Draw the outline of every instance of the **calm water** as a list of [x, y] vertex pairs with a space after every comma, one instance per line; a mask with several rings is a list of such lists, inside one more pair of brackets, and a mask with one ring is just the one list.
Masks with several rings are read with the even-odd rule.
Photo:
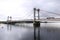
[[[0, 40], [34, 40], [34, 33], [33, 35], [34, 31], [33, 26], [32, 24], [27, 24], [23, 23], [25, 24], [21, 24], [17, 25], [19, 24], [13, 25], [1, 24], [0, 25]], [[60, 40], [60, 31], [58, 30], [59, 31], [55, 31], [60, 28], [60, 23], [42, 23], [41, 25], [40, 34], [41, 40]], [[48, 26], [49, 28], [50, 29], [47, 28]], [[53, 27], [55, 29], [52, 29]], [[52, 28], [50, 28], [51, 26]], [[51, 31], [52, 30], [54, 31]]]

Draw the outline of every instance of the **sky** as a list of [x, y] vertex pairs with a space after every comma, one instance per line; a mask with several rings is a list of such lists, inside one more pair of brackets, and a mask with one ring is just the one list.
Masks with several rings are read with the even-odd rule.
[[[59, 14], [60, 14], [60, 8], [59, 10], [60, 6], [60, 0], [0, 0], [0, 20], [7, 20], [8, 15], [9, 16], [12, 16], [12, 20], [18, 20], [25, 19], [29, 19], [33, 18], [33, 8], [38, 8], [36, 9], [40, 8], [38, 9], [43, 10], [56, 13]], [[57, 15], [49, 13], [42, 11], [40, 11], [40, 16], [43, 17], [60, 17], [60, 15]]]
[[45, 12], [40, 12], [42, 17], [60, 17], [60, 8], [59, 10], [60, 6], [60, 0], [38, 0], [36, 3], [35, 7], [36, 5], [36, 7], [42, 9], [40, 10], [45, 10], [45, 11], [57, 13], [57, 15], [55, 14], [53, 14]]

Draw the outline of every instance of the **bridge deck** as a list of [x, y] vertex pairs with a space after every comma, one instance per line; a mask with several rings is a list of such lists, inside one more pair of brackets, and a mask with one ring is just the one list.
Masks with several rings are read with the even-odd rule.
[[[13, 21], [15, 20], [9, 21], [0, 21], [0, 23], [9, 24], [21, 23], [33, 23], [34, 20], [32, 20], [28, 19], [30, 20], [17, 20]], [[45, 23], [50, 22], [48, 23], [56, 22], [60, 22], [60, 20], [58, 19], [39, 19], [41, 20], [37, 20], [35, 21], [40, 21], [41, 23]]]

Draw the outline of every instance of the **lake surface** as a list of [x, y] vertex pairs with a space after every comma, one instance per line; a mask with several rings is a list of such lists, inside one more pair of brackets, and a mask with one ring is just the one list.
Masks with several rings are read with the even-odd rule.
[[[0, 40], [34, 40], [34, 31], [33, 24], [29, 24], [23, 23], [25, 24], [19, 24], [13, 25], [1, 24], [0, 25]], [[60, 40], [60, 23], [41, 23], [40, 34], [40, 39], [43, 40]]]

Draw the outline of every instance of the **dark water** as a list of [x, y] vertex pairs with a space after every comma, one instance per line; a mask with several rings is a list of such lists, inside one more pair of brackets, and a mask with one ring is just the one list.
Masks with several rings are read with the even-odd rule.
[[[23, 27], [20, 23], [20, 27], [19, 25], [12, 25], [0, 24], [0, 40], [34, 40], [34, 29], [32, 25], [33, 24], [29, 24], [27, 25], [28, 24], [23, 24]], [[40, 33], [40, 39], [43, 40], [60, 40], [60, 23], [43, 23], [41, 24]]]

